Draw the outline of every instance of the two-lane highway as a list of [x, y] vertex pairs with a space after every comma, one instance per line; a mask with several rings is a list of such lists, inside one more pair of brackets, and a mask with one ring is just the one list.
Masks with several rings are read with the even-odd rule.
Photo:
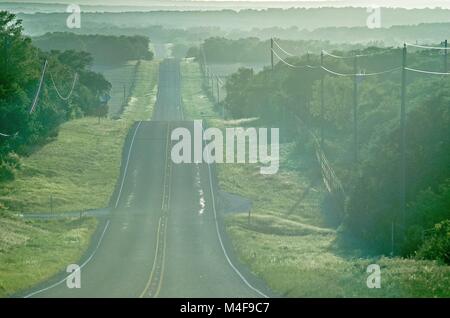
[[205, 164], [173, 164], [170, 157], [171, 142], [170, 137], [172, 129], [183, 126], [193, 131], [193, 123], [184, 121], [181, 98], [181, 79], [179, 62], [173, 59], [161, 61], [157, 101], [152, 121], [137, 122], [130, 131], [124, 152], [121, 177], [115, 195], [113, 212], [103, 223], [86, 256], [79, 262], [81, 266], [81, 288], [69, 289], [62, 274], [28, 292], [27, 297], [260, 297], [265, 295], [247, 281], [230, 261], [219, 233], [211, 176], [211, 167]]

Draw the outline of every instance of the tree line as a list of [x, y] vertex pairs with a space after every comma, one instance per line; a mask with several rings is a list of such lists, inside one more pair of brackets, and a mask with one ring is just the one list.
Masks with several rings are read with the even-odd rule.
[[[186, 52], [186, 57], [195, 57], [201, 61], [203, 57], [199, 47], [201, 47], [205, 55], [207, 63], [232, 63], [245, 62], [256, 63], [254, 62], [270, 63], [270, 39], [264, 40], [254, 37], [249, 37], [237, 39], [230, 39], [226, 37], [222, 37], [216, 36], [205, 39], [201, 45], [192, 47]], [[306, 40], [308, 41], [298, 40], [279, 40], [279, 43], [291, 53], [297, 55], [301, 55], [306, 54], [309, 50], [313, 52], [318, 51], [323, 47], [331, 46], [330, 41]], [[341, 50], [361, 49], [366, 46], [359, 44], [342, 44], [332, 46]]]
[[[31, 39], [24, 36], [22, 23], [15, 15], [5, 11], [0, 11], [0, 134], [0, 168], [0, 182], [14, 178], [15, 171], [20, 168], [20, 155], [27, 155], [37, 146], [56, 135], [58, 127], [61, 123], [76, 117], [94, 115], [98, 116], [107, 114], [107, 105], [99, 99], [110, 91], [112, 85], [100, 74], [90, 71], [93, 60], [89, 53], [72, 51], [73, 50], [44, 52], [33, 45]], [[48, 64], [41, 89], [34, 111], [30, 109], [37, 92], [45, 60]], [[79, 79], [75, 83], [71, 97], [66, 100], [61, 99], [53, 86], [52, 77], [59, 92], [65, 95], [69, 93], [74, 81], [74, 75]]]
[[123, 63], [129, 60], [152, 60], [153, 54], [149, 49], [149, 38], [144, 36], [131, 36], [89, 35], [81, 35], [73, 33], [63, 32], [55, 32], [53, 33], [48, 33], [42, 36], [33, 38], [33, 44], [37, 47], [44, 51], [59, 50], [70, 50], [87, 52], [92, 56], [95, 64], [114, 64]]
[[[261, 124], [278, 127], [284, 141], [296, 143], [296, 151], [291, 158], [308, 171], [314, 166], [313, 145], [309, 131], [314, 131], [318, 136], [323, 128], [325, 152], [329, 157], [346, 190], [345, 214], [338, 218], [330, 216], [330, 211], [323, 211], [339, 230], [339, 244], [370, 254], [393, 254], [413, 257], [437, 259], [450, 264], [450, 81], [448, 77], [431, 77], [426, 75], [407, 73], [406, 176], [406, 212], [403, 220], [400, 215], [400, 148], [400, 71], [379, 76], [358, 78], [358, 161], [354, 161], [353, 110], [354, 78], [325, 75], [321, 69], [295, 69], [279, 62], [273, 70], [269, 67], [258, 73], [244, 67], [229, 77], [226, 83], [227, 97], [222, 103], [232, 118], [259, 117]], [[371, 47], [363, 50], [333, 52], [338, 55], [356, 55], [375, 54], [370, 57], [360, 57], [358, 71], [369, 73], [401, 66], [402, 50]], [[408, 53], [408, 66], [443, 72], [443, 56], [436, 51], [426, 50]], [[325, 55], [324, 65], [335, 72], [354, 73], [353, 60], [335, 59]], [[320, 65], [320, 57], [317, 53], [296, 57], [285, 57], [288, 63], [298, 66], [307, 64]], [[324, 109], [321, 108], [321, 79], [324, 75]], [[310, 173], [310, 178], [317, 178], [319, 173]]]

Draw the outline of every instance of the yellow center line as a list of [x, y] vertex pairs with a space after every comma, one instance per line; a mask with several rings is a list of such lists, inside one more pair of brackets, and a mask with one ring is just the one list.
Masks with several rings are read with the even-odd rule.
[[[170, 123], [167, 123], [166, 155], [165, 160], [164, 179], [162, 199], [162, 204], [161, 208], [163, 215], [159, 219], [157, 233], [157, 238], [155, 250], [154, 260], [151, 272], [149, 278], [145, 287], [143, 291], [140, 296], [141, 299], [147, 294], [150, 287], [155, 276], [159, 255], [160, 244], [162, 244], [162, 258], [161, 271], [156, 292], [151, 296], [156, 297], [159, 293], [162, 285], [162, 281], [164, 273], [165, 261], [165, 255], [167, 236], [167, 219], [166, 215], [168, 210], [171, 196], [170, 192], [171, 186], [171, 176], [172, 166], [169, 161], [170, 131]], [[160, 240], [161, 224], [162, 222], [162, 230], [163, 238], [162, 243]], [[167, 201], [166, 198], [166, 190], [168, 190], [167, 197]]]
[[161, 224], [161, 218], [160, 218], [158, 223], [157, 236], [156, 248], [155, 253], [154, 260], [151, 272], [149, 278], [145, 287], [143, 291], [140, 295], [139, 298], [143, 298], [145, 295], [147, 291], [150, 286], [154, 273], [156, 266], [158, 252], [159, 240], [159, 236]]
[[[168, 221], [166, 216], [165, 220], [164, 239], [163, 247], [162, 262], [160, 278], [158, 287], [154, 295], [155, 298], [158, 297], [162, 284], [164, 276], [165, 264], [165, 260], [167, 236], [167, 230], [166, 232]], [[172, 165], [170, 161], [168, 161], [168, 166], [169, 174], [168, 172], [169, 177], [168, 182], [168, 190], [167, 205], [167, 209], [164, 213], [168, 214], [167, 213], [169, 209], [171, 196], [171, 191], [172, 185], [171, 187], [172, 179]], [[166, 160], [168, 158], [169, 154], [169, 148], [168, 148]], [[168, 123], [168, 131], [170, 131], [170, 123]]]
[[163, 251], [162, 260], [162, 264], [160, 278], [159, 282], [158, 287], [153, 297], [155, 298], [158, 297], [162, 284], [164, 276], [165, 264], [166, 245], [167, 237], [167, 230], [166, 232], [167, 226], [167, 221], [166, 219], [165, 225], [164, 240]]

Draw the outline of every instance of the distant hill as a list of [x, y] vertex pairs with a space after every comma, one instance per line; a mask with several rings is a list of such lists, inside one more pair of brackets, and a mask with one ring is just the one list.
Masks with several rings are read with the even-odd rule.
[[[79, 0], [75, 3], [82, 5], [85, 12], [114, 12], [137, 11], [179, 10], [219, 10], [223, 9], [240, 10], [246, 9], [287, 8], [349, 7], [368, 7], [373, 6], [375, 1], [371, 0], [350, 0], [342, 1], [338, 0], [326, 1], [238, 1], [216, 1], [194, 0], [133, 0], [129, 1], [125, 0]], [[64, 12], [67, 5], [75, 2], [71, 0], [41, 0], [35, 1], [19, 0], [17, 1], [0, 1], [0, 10], [8, 9], [10, 11], [17, 13], [54, 12]], [[411, 9], [414, 8], [450, 8], [450, 2], [441, 0], [414, 0], [410, 1], [402, 0], [383, 0], [376, 1], [376, 5], [382, 7], [394, 7]]]

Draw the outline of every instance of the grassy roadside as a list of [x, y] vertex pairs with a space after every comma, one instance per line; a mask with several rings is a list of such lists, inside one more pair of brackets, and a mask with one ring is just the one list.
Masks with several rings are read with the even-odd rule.
[[121, 156], [124, 140], [130, 126], [136, 120], [150, 119], [155, 99], [157, 67], [156, 62], [149, 62], [143, 61], [137, 73], [137, 77], [141, 79], [137, 82], [128, 106], [120, 120], [103, 119], [98, 123], [96, 118], [85, 117], [67, 122], [62, 125], [59, 132], [58, 138], [43, 147], [29, 157], [23, 159], [23, 167], [14, 181], [2, 183], [0, 190], [0, 203], [13, 212], [50, 212], [52, 204], [54, 213], [62, 212], [101, 208], [107, 206], [111, 194], [113, 190], [119, 174]]
[[[226, 216], [226, 226], [237, 255], [257, 275], [263, 278], [272, 289], [280, 295], [288, 297], [450, 297], [450, 266], [445, 266], [429, 261], [421, 261], [410, 259], [379, 257], [373, 259], [353, 257], [335, 247], [336, 232], [332, 229], [325, 227], [320, 209], [321, 196], [322, 189], [318, 186], [312, 188], [304, 177], [308, 171], [291, 171], [286, 164], [291, 145], [283, 144], [281, 148], [280, 172], [272, 176], [261, 175], [256, 165], [245, 165], [223, 164], [218, 166], [220, 185], [223, 190], [243, 196], [253, 201], [252, 216], [250, 225], [246, 214], [234, 214]], [[199, 118], [201, 114], [214, 115], [212, 105], [201, 90], [200, 72], [197, 63], [183, 63], [182, 68], [186, 78], [191, 78], [188, 84], [184, 83], [183, 92], [186, 114], [189, 118]], [[368, 264], [378, 264], [381, 268], [381, 289], [370, 289], [365, 285], [368, 276], [366, 272]], [[223, 127], [223, 121], [216, 119], [210, 124]]]
[[47, 279], [69, 264], [76, 263], [81, 258], [89, 243], [91, 235], [95, 230], [97, 222], [94, 218], [87, 218], [80, 220], [67, 220], [38, 222], [7, 218], [2, 217], [0, 223], [0, 297], [5, 297], [19, 291], [30, 288], [39, 282]]
[[23, 166], [14, 181], [0, 183], [0, 213], [3, 209], [3, 216], [0, 215], [0, 296], [6, 296], [31, 286], [51, 276], [66, 265], [79, 259], [88, 246], [90, 239], [96, 227], [96, 220], [87, 218], [81, 221], [27, 221], [12, 215], [26, 212], [50, 212], [52, 206], [54, 213], [102, 208], [107, 206], [119, 174], [123, 144], [129, 128], [135, 120], [150, 119], [156, 94], [157, 62], [142, 61], [136, 76], [140, 79], [136, 84], [128, 106], [120, 120], [102, 119], [99, 125], [96, 118], [82, 118], [70, 121], [62, 125], [57, 138], [28, 157], [23, 159]]
[[124, 87], [127, 97], [130, 92], [132, 86], [135, 69], [137, 61], [128, 61], [121, 65], [110, 65], [94, 66], [93, 71], [97, 72], [102, 73], [105, 77], [112, 85], [110, 95], [108, 115], [113, 118], [118, 115], [120, 116], [120, 112], [122, 108], [124, 100]]

